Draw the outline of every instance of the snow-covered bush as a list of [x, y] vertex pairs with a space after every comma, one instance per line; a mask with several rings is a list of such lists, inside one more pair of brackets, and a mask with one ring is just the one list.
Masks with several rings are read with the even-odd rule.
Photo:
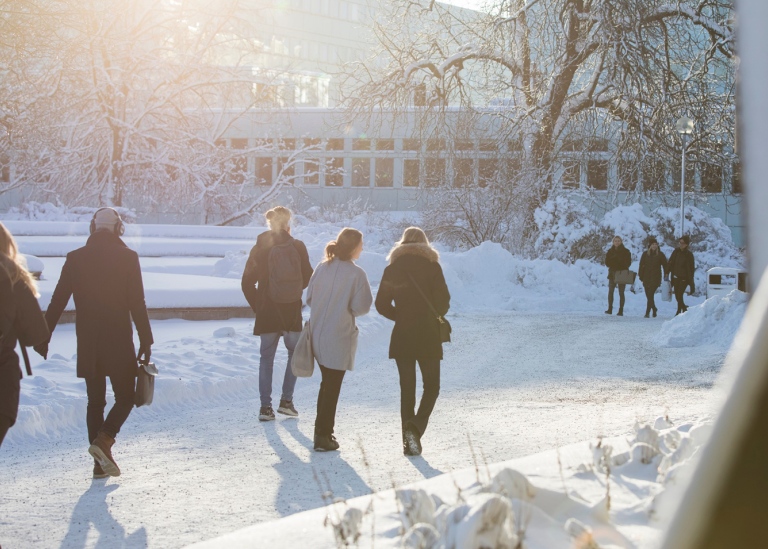
[[548, 200], [545, 204], [536, 209], [534, 217], [538, 232], [534, 245], [534, 250], [536, 257], [544, 259], [557, 259], [563, 261], [582, 259], [596, 260], [604, 254], [603, 248], [607, 239], [611, 236], [597, 224], [585, 206], [564, 196], [558, 196]]

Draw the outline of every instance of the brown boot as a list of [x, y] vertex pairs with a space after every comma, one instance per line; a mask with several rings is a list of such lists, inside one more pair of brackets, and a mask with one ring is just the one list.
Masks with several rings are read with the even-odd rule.
[[120, 475], [120, 470], [114, 460], [111, 453], [111, 448], [114, 444], [115, 440], [104, 433], [100, 431], [88, 450], [93, 457], [99, 464], [103, 470], [107, 475], [116, 477]]
[[109, 477], [109, 475], [105, 473], [103, 469], [99, 463], [95, 460], [94, 459], [93, 478], [94, 479], [101, 479]]

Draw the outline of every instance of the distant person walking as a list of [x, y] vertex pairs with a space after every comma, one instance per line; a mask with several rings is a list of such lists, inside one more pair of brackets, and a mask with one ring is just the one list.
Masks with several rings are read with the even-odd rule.
[[244, 270], [241, 283], [242, 291], [255, 314], [254, 335], [260, 336], [259, 384], [260, 402], [259, 421], [270, 421], [276, 419], [272, 404], [272, 392], [274, 359], [281, 335], [288, 355], [278, 412], [293, 417], [299, 416], [293, 402], [294, 389], [297, 379], [290, 369], [291, 358], [302, 328], [302, 295], [313, 272], [306, 247], [302, 241], [293, 238], [290, 233], [291, 211], [284, 207], [278, 206], [266, 212], [265, 217], [269, 230], [258, 235], [256, 245], [252, 248]]
[[[90, 235], [85, 246], [68, 253], [45, 316], [49, 329], [53, 332], [69, 300], [73, 296], [76, 312], [77, 359], [77, 377], [85, 379], [88, 402], [86, 419], [90, 445], [89, 452], [95, 460], [93, 477], [120, 476], [120, 470], [111, 453], [115, 438], [134, 407], [137, 361], [149, 362], [153, 338], [147, 312], [141, 270], [137, 253], [127, 247], [120, 237], [124, 231], [124, 225], [117, 211], [111, 208], [100, 208], [94, 215], [90, 224]], [[109, 377], [116, 401], [105, 419], [107, 377]], [[132, 320], [136, 327], [140, 342], [138, 355], [134, 346]], [[34, 347], [36, 351], [47, 359], [48, 343]]]
[[606, 252], [605, 263], [608, 268], [608, 278], [609, 282], [608, 293], [608, 308], [604, 313], [612, 315], [614, 298], [614, 292], [617, 285], [619, 292], [619, 309], [616, 316], [623, 316], [623, 310], [625, 302], [625, 292], [626, 284], [616, 284], [615, 279], [616, 271], [627, 270], [631, 264], [631, 255], [628, 249], [624, 247], [622, 239], [618, 236], [614, 236], [611, 248]]
[[[388, 258], [389, 264], [384, 271], [375, 303], [377, 312], [395, 322], [391, 336], [388, 358], [395, 359], [400, 379], [400, 411], [404, 454], [411, 456], [420, 455], [422, 450], [421, 442], [440, 390], [440, 361], [444, 358], [438, 323], [432, 308], [441, 316], [449, 310], [450, 295], [439, 262], [439, 254], [430, 244], [424, 232], [419, 227], [408, 227], [391, 251]], [[416, 401], [416, 363], [421, 371], [423, 392], [418, 411], [414, 412]], [[426, 302], [423, 292], [431, 302]]]
[[690, 239], [690, 235], [683, 235], [678, 242], [678, 247], [672, 253], [669, 259], [668, 267], [674, 292], [678, 307], [675, 316], [687, 311], [687, 307], [684, 302], [684, 296], [686, 287], [690, 286], [690, 294], [695, 293], [695, 284], [694, 280], [695, 262], [693, 253], [689, 250]]
[[657, 316], [657, 308], [655, 304], [655, 292], [661, 284], [662, 278], [662, 269], [666, 279], [668, 266], [666, 257], [660, 249], [656, 237], [649, 237], [647, 241], [648, 249], [643, 253], [639, 264], [638, 275], [643, 285], [647, 300], [647, 305], [645, 318], [648, 318], [652, 310], [654, 318]]
[[311, 308], [310, 321], [313, 351], [322, 376], [317, 402], [317, 412], [314, 435], [314, 450], [319, 451], [330, 451], [339, 449], [339, 445], [334, 435], [335, 417], [342, 382], [346, 371], [351, 371], [354, 367], [358, 336], [355, 318], [369, 312], [373, 300], [369, 283], [365, 272], [353, 262], [360, 257], [363, 247], [363, 236], [361, 232], [351, 228], [344, 228], [333, 241], [329, 242], [325, 249], [325, 259], [317, 266], [308, 286], [307, 301]]
[[25, 347], [47, 342], [50, 336], [44, 317], [39, 306], [36, 282], [25, 267], [23, 256], [19, 254], [15, 241], [6, 227], [0, 222], [0, 446], [8, 430], [16, 423], [20, 396], [20, 380], [22, 375], [19, 364], [19, 358], [15, 351], [18, 340]]

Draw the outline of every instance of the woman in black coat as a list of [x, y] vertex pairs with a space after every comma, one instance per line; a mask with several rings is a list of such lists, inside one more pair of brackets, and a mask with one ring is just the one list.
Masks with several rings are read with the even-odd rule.
[[23, 346], [33, 346], [47, 341], [50, 336], [45, 320], [36, 299], [38, 295], [35, 281], [24, 266], [13, 237], [4, 225], [0, 222], [0, 446], [9, 428], [14, 425], [17, 417], [20, 394], [20, 385], [21, 373], [18, 356], [14, 350], [19, 340]]
[[615, 275], [617, 271], [628, 270], [631, 264], [631, 255], [628, 249], [624, 247], [622, 239], [618, 236], [614, 236], [611, 248], [607, 251], [605, 259], [605, 264], [608, 268], [608, 278], [609, 282], [608, 295], [608, 309], [604, 312], [607, 314], [612, 314], [614, 295], [614, 291], [617, 285], [619, 290], [619, 309], [616, 316], [623, 316], [623, 310], [625, 302], [625, 292], [626, 284], [617, 284], [615, 281]]
[[[421, 451], [421, 440], [438, 397], [440, 385], [440, 362], [443, 357], [442, 344], [438, 322], [432, 308], [442, 317], [449, 309], [450, 296], [439, 262], [439, 254], [430, 244], [424, 232], [418, 227], [408, 227], [389, 254], [389, 265], [385, 268], [375, 302], [376, 309], [382, 315], [395, 322], [390, 341], [389, 358], [395, 359], [399, 371], [401, 394], [401, 420], [403, 432], [404, 455], [419, 455]], [[421, 372], [424, 390], [418, 411], [414, 413], [416, 397], [416, 366], [417, 362]], [[432, 309], [418, 290], [419, 287], [431, 302]]]
[[655, 237], [648, 238], [648, 249], [642, 254], [639, 266], [638, 274], [639, 278], [643, 284], [647, 300], [647, 305], [645, 318], [648, 318], [651, 311], [653, 311], [653, 317], [657, 317], [657, 309], [655, 303], [654, 295], [656, 291], [661, 284], [662, 278], [662, 268], [665, 279], [667, 275], [667, 258], [659, 248], [658, 243]]

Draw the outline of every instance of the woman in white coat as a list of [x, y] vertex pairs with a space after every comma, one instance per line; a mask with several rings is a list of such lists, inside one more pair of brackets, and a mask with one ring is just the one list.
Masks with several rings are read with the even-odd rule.
[[310, 280], [307, 292], [307, 303], [311, 308], [310, 322], [314, 355], [319, 365], [322, 377], [317, 403], [317, 415], [315, 423], [314, 446], [315, 451], [329, 451], [338, 449], [339, 445], [334, 436], [335, 415], [341, 386], [345, 372], [353, 369], [358, 335], [355, 318], [369, 312], [373, 299], [366, 273], [353, 262], [359, 258], [363, 247], [363, 236], [361, 232], [351, 228], [344, 228], [334, 241], [329, 242], [325, 249], [325, 259], [316, 268]]

